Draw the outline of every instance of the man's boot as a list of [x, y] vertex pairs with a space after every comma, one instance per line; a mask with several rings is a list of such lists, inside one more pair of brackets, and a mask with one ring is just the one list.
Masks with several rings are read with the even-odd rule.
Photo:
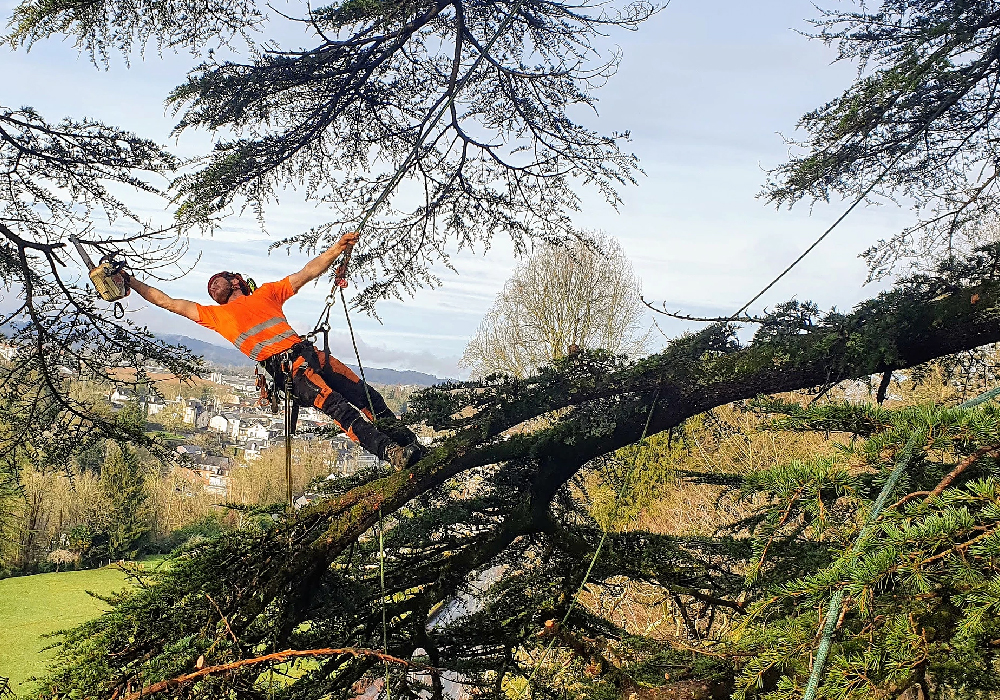
[[385, 452], [384, 459], [387, 461], [398, 471], [408, 468], [417, 462], [422, 457], [422, 450], [417, 443], [412, 443], [403, 447], [397, 444], [391, 445]]
[[404, 446], [412, 444], [417, 442], [417, 437], [404, 423], [394, 416], [392, 417], [381, 417], [375, 421], [375, 426], [378, 431], [388, 436], [394, 442], [399, 445]]
[[398, 471], [406, 468], [418, 461], [422, 454], [422, 450], [418, 444], [412, 443], [404, 447], [392, 441], [390, 437], [365, 420], [360, 418], [351, 426], [352, 431], [363, 448], [383, 460], [388, 462]]

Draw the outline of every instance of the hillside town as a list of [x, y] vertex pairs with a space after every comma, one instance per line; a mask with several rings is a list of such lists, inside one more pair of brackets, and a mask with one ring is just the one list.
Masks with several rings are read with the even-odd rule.
[[[117, 386], [107, 396], [112, 408], [119, 409], [131, 402], [137, 402], [146, 417], [150, 429], [161, 428], [158, 437], [172, 446], [179, 458], [179, 463], [193, 485], [223, 499], [228, 495], [229, 472], [236, 464], [257, 461], [271, 448], [284, 448], [285, 430], [282, 409], [273, 414], [270, 403], [263, 405], [255, 380], [249, 369], [215, 369], [204, 379], [195, 379], [193, 383], [181, 385], [162, 367], [146, 367], [145, 371], [156, 390], [142, 392]], [[348, 438], [327, 415], [311, 407], [301, 407], [293, 432], [293, 443], [305, 443], [328, 456], [329, 480], [377, 465], [378, 459]], [[416, 386], [389, 387], [393, 396], [407, 396]], [[307, 492], [296, 501], [300, 507], [312, 500]], [[200, 397], [184, 396], [194, 389], [200, 391]], [[396, 410], [405, 408], [404, 402]]]

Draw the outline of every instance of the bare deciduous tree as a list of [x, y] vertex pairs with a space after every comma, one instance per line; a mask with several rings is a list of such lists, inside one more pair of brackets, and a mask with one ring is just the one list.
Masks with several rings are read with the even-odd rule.
[[649, 333], [642, 330], [641, 286], [620, 244], [613, 238], [603, 235], [582, 238], [565, 245], [544, 244], [516, 271], [496, 299], [464, 353], [461, 363], [479, 377], [499, 372], [521, 378], [528, 376], [538, 367], [568, 354], [573, 347], [606, 350], [612, 353], [633, 356], [641, 355], [649, 342]]

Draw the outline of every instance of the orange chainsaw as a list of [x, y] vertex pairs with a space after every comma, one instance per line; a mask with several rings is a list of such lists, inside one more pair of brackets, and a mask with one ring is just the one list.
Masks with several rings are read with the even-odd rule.
[[114, 253], [105, 254], [100, 258], [99, 263], [95, 265], [80, 240], [75, 236], [70, 236], [69, 240], [74, 244], [79, 254], [89, 271], [89, 276], [98, 295], [106, 301], [112, 302], [120, 300], [129, 294], [130, 289], [127, 283], [127, 275], [124, 262], [116, 259]]

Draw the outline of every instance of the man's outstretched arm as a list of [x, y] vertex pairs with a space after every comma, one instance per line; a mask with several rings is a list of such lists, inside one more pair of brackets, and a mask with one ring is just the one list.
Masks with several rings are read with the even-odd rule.
[[339, 241], [324, 252], [309, 262], [299, 271], [289, 276], [289, 281], [294, 292], [298, 292], [304, 285], [326, 272], [334, 262], [342, 253], [355, 245], [359, 238], [359, 233], [353, 232], [342, 236]]
[[160, 290], [150, 286], [132, 277], [129, 281], [129, 286], [150, 303], [198, 322], [200, 317], [196, 303], [186, 300], [172, 298]]

